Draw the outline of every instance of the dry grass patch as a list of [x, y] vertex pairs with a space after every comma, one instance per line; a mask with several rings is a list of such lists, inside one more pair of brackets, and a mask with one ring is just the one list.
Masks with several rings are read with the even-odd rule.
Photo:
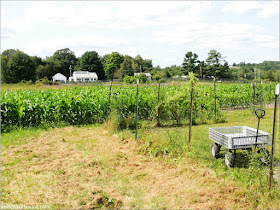
[[13, 204], [37, 205], [42, 204], [49, 205], [53, 208], [66, 209], [116, 208], [157, 209], [215, 209], [250, 208], [250, 203], [247, 203], [241, 190], [235, 187], [234, 183], [226, 179], [218, 178], [213, 171], [195, 163], [183, 163], [177, 164], [146, 156], [140, 153], [139, 144], [132, 139], [120, 138], [107, 132], [103, 128], [91, 127], [81, 128], [67, 127], [60, 129], [54, 129], [48, 132], [42, 132], [38, 138], [31, 138], [26, 144], [5, 148], [2, 152], [2, 163], [1, 167], [2, 173], [2, 205]]

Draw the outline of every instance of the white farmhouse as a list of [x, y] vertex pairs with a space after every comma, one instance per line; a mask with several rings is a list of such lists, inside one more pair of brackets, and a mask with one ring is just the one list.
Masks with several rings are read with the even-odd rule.
[[151, 74], [149, 73], [134, 73], [134, 76], [138, 76], [138, 75], [142, 74], [146, 75], [149, 81], [151, 81]]
[[74, 71], [72, 77], [69, 77], [69, 82], [73, 81], [76, 82], [93, 82], [98, 80], [98, 76], [97, 76], [96, 72], [80, 71]]
[[53, 82], [59, 81], [62, 82], [66, 83], [67, 78], [62, 74], [60, 73], [55, 74], [52, 78]]

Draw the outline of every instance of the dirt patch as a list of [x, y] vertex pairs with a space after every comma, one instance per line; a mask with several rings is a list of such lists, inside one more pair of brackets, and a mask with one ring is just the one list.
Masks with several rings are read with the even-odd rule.
[[2, 204], [24, 204], [28, 205], [51, 204], [53, 208], [72, 209], [84, 209], [105, 208], [116, 209], [120, 208], [169, 209], [215, 209], [244, 208], [248, 205], [238, 188], [229, 180], [218, 178], [213, 171], [194, 163], [184, 163], [178, 164], [166, 162], [162, 160], [148, 157], [139, 153], [138, 143], [131, 139], [121, 139], [116, 135], [112, 135], [100, 128], [80, 128], [69, 127], [61, 129], [55, 129], [49, 132], [42, 133], [39, 138], [33, 138], [26, 144], [5, 149], [2, 153], [2, 175], [5, 179], [2, 183], [2, 187], [10, 192], [2, 197]]

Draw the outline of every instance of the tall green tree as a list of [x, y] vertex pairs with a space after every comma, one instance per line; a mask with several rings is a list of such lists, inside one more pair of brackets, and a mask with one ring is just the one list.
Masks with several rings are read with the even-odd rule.
[[17, 51], [18, 50], [12, 49], [8, 49], [4, 51], [3, 51], [1, 55], [2, 56], [6, 56], [8, 59], [12, 57]]
[[73, 51], [72, 52], [69, 48], [66, 48], [58, 50], [52, 56], [54, 60], [59, 62], [60, 67], [59, 68], [59, 73], [61, 73], [65, 76], [68, 77], [70, 76], [70, 72], [69, 67], [75, 65], [77, 61], [77, 59]]
[[[214, 76], [218, 78], [228, 78], [229, 76], [229, 69], [228, 65], [221, 53], [216, 51], [217, 50], [212, 50], [208, 53], [208, 57], [206, 60], [207, 66], [206, 71], [207, 69], [206, 75], [209, 76]], [[225, 64], [222, 64], [223, 63]]]
[[193, 53], [190, 51], [186, 53], [182, 65], [185, 71], [184, 72], [186, 75], [189, 72], [199, 73], [198, 68], [198, 64], [199, 62], [197, 58], [198, 58], [198, 55], [195, 53]]
[[99, 80], [103, 80], [107, 77], [105, 77], [105, 72], [102, 63], [101, 58], [96, 51], [86, 51], [81, 57], [79, 61], [79, 65], [81, 70], [83, 71], [96, 72], [97, 75]]
[[[45, 77], [46, 77], [49, 79], [47, 80], [51, 80], [53, 76], [57, 73], [61, 73], [61, 62], [57, 60], [52, 57], [47, 57], [47, 58], [42, 64], [37, 67], [36, 72], [38, 78], [41, 79]], [[70, 71], [69, 74], [70, 76]]]
[[126, 76], [132, 76], [134, 75], [133, 66], [133, 58], [131, 56], [125, 55], [124, 58], [123, 63], [121, 63], [120, 68], [118, 71], [118, 74], [119, 78], [123, 79]]
[[3, 60], [1, 57], [1, 65], [2, 77], [2, 81], [8, 83], [17, 83], [23, 80], [27, 81], [32, 80], [34, 83], [36, 79], [36, 72], [35, 65], [33, 61], [30, 56], [23, 52], [19, 50], [15, 50], [17, 51], [7, 56], [3, 56]]
[[117, 52], [112, 52], [107, 58], [104, 66], [105, 74], [108, 80], [112, 80], [115, 72], [120, 68], [120, 66], [124, 59], [122, 55]]

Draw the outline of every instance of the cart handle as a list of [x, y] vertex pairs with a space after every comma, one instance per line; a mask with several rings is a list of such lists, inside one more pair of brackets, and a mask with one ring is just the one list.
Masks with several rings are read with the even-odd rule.
[[256, 109], [255, 112], [256, 115], [259, 119], [264, 117], [265, 115], [265, 110], [261, 109]]

